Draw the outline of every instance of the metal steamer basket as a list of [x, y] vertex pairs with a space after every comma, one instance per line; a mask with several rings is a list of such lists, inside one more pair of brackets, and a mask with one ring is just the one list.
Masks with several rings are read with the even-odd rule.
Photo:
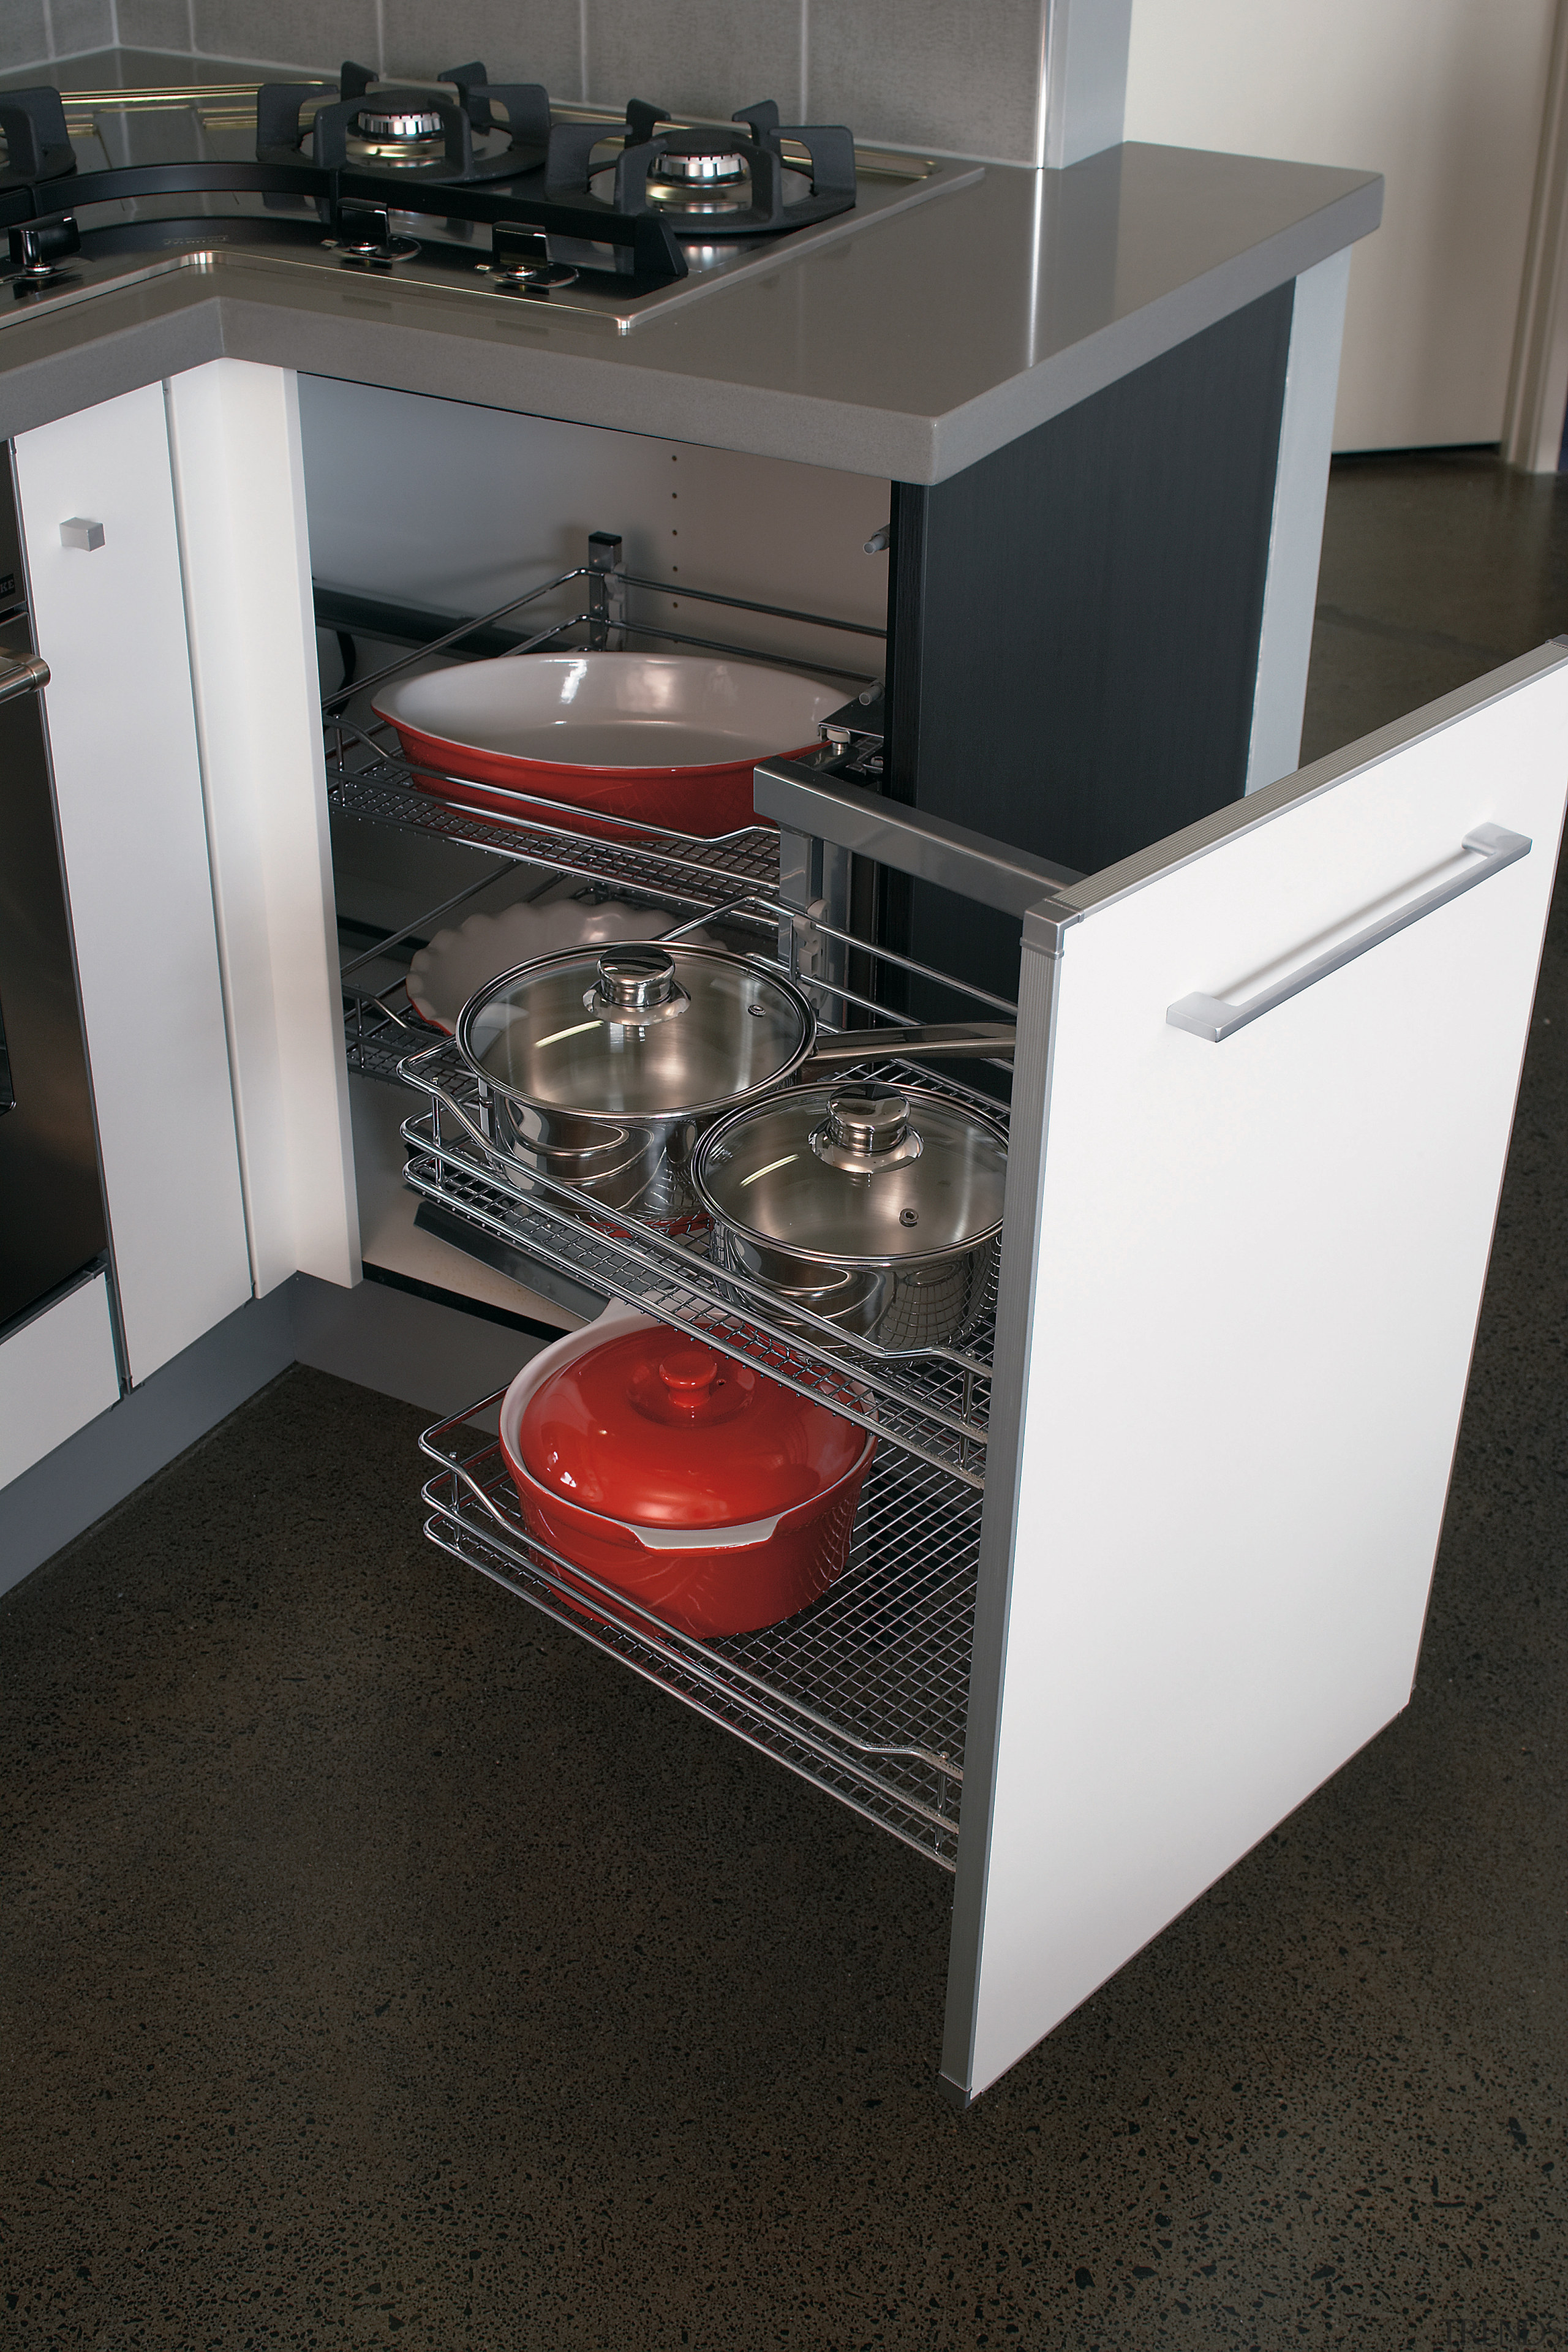
[[713, 1126], [698, 1147], [692, 1187], [712, 1227], [709, 1252], [715, 1264], [764, 1284], [783, 1303], [893, 1352], [919, 1351], [959, 1341], [984, 1310], [999, 1247], [1006, 1165], [1005, 1136], [998, 1126], [964, 1103], [924, 1091], [861, 1082], [845, 1087], [796, 1087], [775, 1099], [732, 1113]]

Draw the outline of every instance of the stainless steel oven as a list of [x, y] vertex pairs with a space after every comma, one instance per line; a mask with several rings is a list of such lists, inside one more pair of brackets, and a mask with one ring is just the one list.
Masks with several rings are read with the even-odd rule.
[[8, 449], [0, 452], [0, 1333], [106, 1254], [107, 1237], [87, 1055], [78, 998], [69, 916], [58, 846], [40, 688], [48, 677], [33, 644]]

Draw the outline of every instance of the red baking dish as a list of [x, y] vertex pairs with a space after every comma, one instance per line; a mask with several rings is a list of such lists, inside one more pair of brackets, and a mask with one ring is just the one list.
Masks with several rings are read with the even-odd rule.
[[845, 1567], [861, 1488], [875, 1449], [875, 1438], [839, 1414], [647, 1318], [615, 1308], [531, 1360], [513, 1382], [501, 1407], [500, 1443], [531, 1533], [568, 1560], [681, 1631], [703, 1639], [759, 1630], [793, 1616], [826, 1591]]
[[797, 673], [757, 663], [687, 656], [584, 652], [516, 656], [449, 667], [391, 684], [374, 702], [376, 714], [394, 725], [408, 762], [437, 772], [416, 778], [424, 789], [521, 818], [533, 814], [530, 795], [645, 824], [713, 837], [755, 823], [752, 772], [758, 761], [814, 749], [820, 722], [843, 703], [843, 691]]

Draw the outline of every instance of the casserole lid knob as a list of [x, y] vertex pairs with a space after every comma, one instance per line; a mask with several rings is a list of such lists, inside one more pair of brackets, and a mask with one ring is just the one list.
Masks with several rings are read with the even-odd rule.
[[671, 1352], [659, 1360], [658, 1370], [659, 1379], [674, 1402], [695, 1412], [707, 1399], [719, 1377], [720, 1367], [717, 1356], [699, 1348], [686, 1348]]
[[744, 1526], [809, 1502], [846, 1476], [865, 1451], [866, 1433], [827, 1407], [782, 1386], [746, 1365], [665, 1328], [642, 1327], [585, 1349], [546, 1376], [525, 1404], [519, 1426], [519, 1451], [525, 1471], [538, 1484], [587, 1508], [633, 1525], [690, 1528]]

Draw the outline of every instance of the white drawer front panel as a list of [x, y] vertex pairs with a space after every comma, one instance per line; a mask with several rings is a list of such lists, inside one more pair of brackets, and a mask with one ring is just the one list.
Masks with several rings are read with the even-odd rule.
[[[1010, 1280], [1033, 1295], [1002, 1654], [976, 1675], [1000, 1683], [993, 1749], [972, 1736], [957, 1898], [978, 1983], [966, 2021], [955, 2013], [945, 2071], [966, 2091], [992, 2081], [1381, 1728], [1409, 1696], [1473, 1343], [1563, 821], [1568, 759], [1568, 663], [1545, 655], [1406, 723], [1406, 741], [1372, 740], [1363, 765], [1268, 794], [1209, 847], [1178, 835], [1163, 871], [1086, 887], [1084, 920], [1064, 930], [1050, 1024], [1054, 1041], [1032, 1265], [1019, 1265], [1034, 1204], [1009, 1202]], [[1169, 1024], [1167, 1008], [1194, 993], [1246, 1005], [1459, 879], [1471, 887], [1303, 987], [1217, 1045]], [[1460, 845], [1489, 823], [1531, 839], [1531, 852], [1503, 867]]]
[[118, 1400], [120, 1391], [108, 1308], [106, 1279], [100, 1273], [0, 1342], [0, 1487], [9, 1484]]

